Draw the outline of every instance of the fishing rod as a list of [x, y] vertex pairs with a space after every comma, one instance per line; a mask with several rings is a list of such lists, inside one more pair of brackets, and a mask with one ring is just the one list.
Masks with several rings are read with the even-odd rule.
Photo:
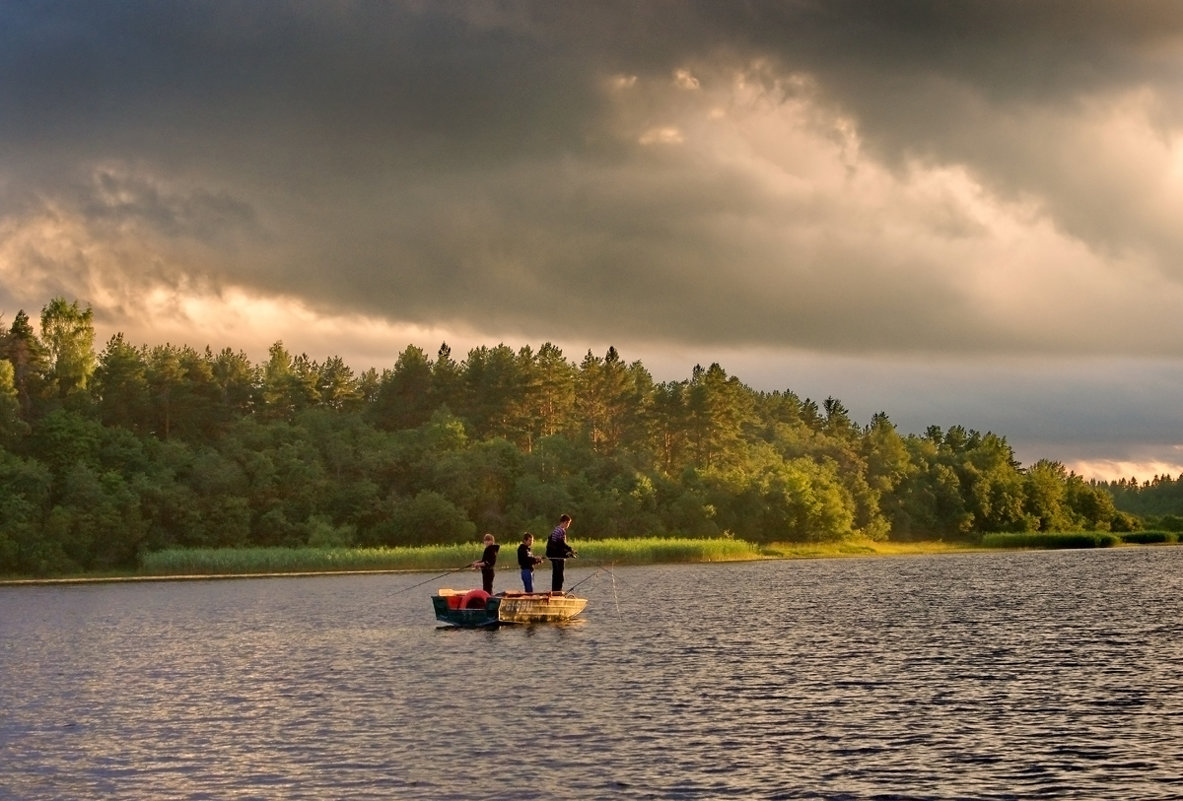
[[583, 583], [595, 577], [603, 568], [597, 567], [592, 573], [575, 583], [571, 585], [568, 591], [573, 591], [577, 587]]
[[421, 582], [405, 587], [399, 589], [391, 593], [392, 596], [424, 585], [461, 571], [472, 569], [472, 563], [470, 562], [461, 567], [457, 568], [427, 579]]

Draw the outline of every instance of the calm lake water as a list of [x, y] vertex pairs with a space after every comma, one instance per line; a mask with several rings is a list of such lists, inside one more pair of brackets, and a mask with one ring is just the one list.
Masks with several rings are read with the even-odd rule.
[[[774, 562], [602, 570], [570, 568], [567, 583], [592, 600], [581, 622], [567, 626], [508, 627], [490, 631], [437, 629], [427, 596], [437, 586], [479, 586], [479, 574], [465, 572], [421, 585], [431, 574], [0, 588], [0, 798], [9, 799], [1054, 799], [1180, 799], [1183, 790], [1183, 547]], [[516, 588], [514, 573], [499, 572], [497, 588]]]

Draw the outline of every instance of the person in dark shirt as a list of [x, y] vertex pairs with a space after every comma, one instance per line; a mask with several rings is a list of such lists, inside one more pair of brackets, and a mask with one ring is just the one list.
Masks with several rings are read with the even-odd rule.
[[544, 557], [533, 556], [532, 545], [534, 541], [533, 535], [528, 532], [524, 534], [522, 543], [518, 546], [517, 555], [519, 565], [521, 569], [521, 578], [526, 593], [533, 593], [533, 575], [535, 566], [544, 561]]
[[546, 548], [546, 557], [552, 561], [552, 592], [559, 593], [563, 591], [565, 561], [578, 555], [566, 540], [566, 532], [572, 522], [572, 518], [566, 514], [562, 514], [558, 524], [549, 536]]
[[486, 593], [493, 595], [493, 585], [497, 555], [500, 547], [495, 541], [495, 536], [487, 532], [483, 537], [484, 549], [481, 559], [472, 563], [472, 568], [479, 568], [482, 574], [483, 588]]

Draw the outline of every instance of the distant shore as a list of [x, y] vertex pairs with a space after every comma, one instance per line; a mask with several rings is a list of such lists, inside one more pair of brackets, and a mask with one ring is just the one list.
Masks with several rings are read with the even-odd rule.
[[[208, 581], [226, 579], [310, 577], [444, 572], [443, 576], [468, 571], [480, 548], [476, 543], [406, 548], [326, 548], [178, 549], [148, 554], [140, 570], [50, 577], [0, 577], [0, 586], [68, 585], [152, 581]], [[731, 538], [700, 539], [656, 537], [576, 541], [582, 566], [676, 564], [693, 564], [745, 561], [874, 557], [1008, 551], [1028, 549], [1133, 546], [1177, 543], [1173, 534], [1161, 541], [1145, 537], [1127, 542], [1109, 533], [1088, 532], [1034, 535], [986, 535], [986, 544], [938, 540], [900, 542], [853, 539], [827, 543], [786, 543], [756, 544]], [[512, 556], [505, 552], [506, 563], [512, 565]]]
[[[152, 581], [206, 581], [226, 579], [275, 578], [422, 573], [444, 570], [460, 573], [468, 567], [454, 568], [457, 559], [476, 549], [475, 545], [397, 549], [218, 549], [180, 550], [166, 554], [163, 565], [152, 561], [148, 570], [48, 577], [0, 577], [0, 586], [68, 585]], [[834, 543], [784, 543], [757, 545], [733, 539], [698, 540], [675, 538], [644, 538], [628, 540], [586, 540], [579, 547], [587, 563], [622, 565], [715, 563], [725, 561], [838, 558], [965, 552], [983, 549], [973, 545], [940, 541], [885, 542], [857, 539]], [[322, 560], [312, 558], [324, 554], [341, 566], [300, 569], [299, 564]], [[367, 567], [347, 567], [350, 561], [370, 563]], [[263, 562], [272, 563], [265, 569], [249, 569]], [[194, 570], [176, 570], [180, 562]], [[348, 554], [356, 554], [359, 558], [351, 561]]]

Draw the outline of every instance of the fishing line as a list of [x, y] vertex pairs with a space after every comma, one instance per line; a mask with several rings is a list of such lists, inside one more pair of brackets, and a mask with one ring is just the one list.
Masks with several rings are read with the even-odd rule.
[[572, 591], [583, 583], [595, 577], [603, 568], [598, 566], [592, 573], [575, 583], [570, 586], [569, 591]]
[[[614, 571], [615, 563], [606, 563], [598, 561], [589, 560], [590, 564], [595, 565], [609, 573], [612, 576], [614, 583], [616, 579]], [[621, 584], [628, 587], [628, 582], [622, 579]]]
[[609, 575], [611, 580], [614, 602], [618, 617], [620, 617], [620, 612], [619, 601], [617, 593], [616, 578], [614, 570], [614, 564], [605, 566], [603, 563], [595, 563]]
[[589, 575], [572, 585], [570, 589], [573, 590], [581, 584], [597, 576], [601, 572], [607, 573], [611, 579], [614, 601], [618, 617], [620, 616], [620, 609], [616, 586], [615, 574], [611, 567], [598, 562], [596, 569]]

